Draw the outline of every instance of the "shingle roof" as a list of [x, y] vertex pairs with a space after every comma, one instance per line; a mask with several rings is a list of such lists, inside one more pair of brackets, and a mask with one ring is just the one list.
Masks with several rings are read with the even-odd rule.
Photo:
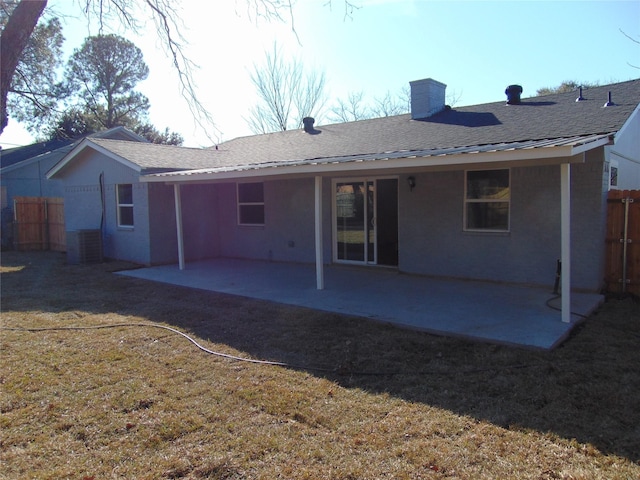
[[149, 143], [145, 138], [121, 126], [86, 135], [75, 139], [55, 139], [24, 146], [4, 150], [0, 150], [0, 167], [5, 171], [21, 168], [23, 161], [25, 165], [36, 159], [48, 161], [51, 160], [56, 161], [61, 159], [86, 137], [95, 139], [104, 138], [119, 139], [123, 141], [135, 141]]
[[114, 154], [138, 165], [142, 169], [142, 173], [149, 173], [155, 171], [195, 169], [218, 166], [219, 164], [216, 160], [216, 150], [180, 147], [169, 145], [163, 145], [116, 140], [92, 138], [88, 141], [108, 150]]
[[68, 139], [54, 139], [25, 146], [8, 149], [4, 149], [0, 150], [0, 168], [5, 168], [34, 157], [52, 152], [70, 145], [74, 142]]
[[[611, 134], [596, 134], [551, 139], [533, 140], [505, 143], [416, 150], [327, 157], [310, 159], [296, 159], [238, 165], [223, 165], [193, 170], [184, 170], [165, 172], [157, 172], [145, 178], [150, 181], [161, 181], [166, 177], [187, 179], [192, 180], [196, 177], [203, 180], [234, 178], [243, 172], [258, 172], [262, 175], [293, 173], [293, 171], [283, 172], [286, 167], [294, 167], [296, 173], [307, 173], [325, 171], [327, 166], [334, 170], [338, 164], [342, 167], [348, 166], [352, 170], [362, 170], [370, 168], [384, 169], [391, 168], [428, 166], [433, 167], [463, 163], [470, 164], [479, 159], [472, 160], [468, 155], [479, 154], [494, 154], [518, 151], [523, 160], [529, 160], [533, 157], [538, 160], [547, 157], [545, 149], [555, 149], [547, 156], [571, 156], [589, 149], [608, 144], [611, 139]], [[387, 163], [391, 161], [402, 161], [398, 163]], [[307, 169], [302, 172], [301, 168]]]
[[[209, 171], [248, 170], [247, 166], [303, 165], [318, 160], [328, 164], [334, 158], [346, 160], [394, 158], [407, 157], [417, 152], [423, 156], [445, 155], [458, 149], [465, 151], [498, 151], [580, 143], [580, 138], [613, 134], [621, 128], [640, 103], [640, 79], [583, 90], [583, 101], [576, 102], [578, 91], [523, 99], [520, 105], [507, 105], [505, 101], [448, 109], [423, 120], [412, 120], [410, 114], [315, 127], [315, 133], [306, 133], [303, 129], [237, 138], [208, 149], [200, 149], [99, 139], [89, 139], [95, 144], [140, 167], [142, 174], [192, 170]], [[604, 107], [610, 91], [612, 95], [613, 106]]]
[[[230, 154], [221, 160], [227, 165], [237, 165], [285, 160], [322, 158], [349, 155], [450, 148], [612, 133], [620, 129], [640, 102], [640, 79], [583, 90], [584, 101], [576, 102], [577, 92], [550, 95], [525, 99], [518, 105], [508, 105], [504, 101], [445, 110], [425, 120], [412, 120], [410, 114], [315, 127], [319, 133], [311, 134], [298, 130], [238, 138], [221, 144], [219, 149]], [[614, 106], [604, 107], [610, 90]]]

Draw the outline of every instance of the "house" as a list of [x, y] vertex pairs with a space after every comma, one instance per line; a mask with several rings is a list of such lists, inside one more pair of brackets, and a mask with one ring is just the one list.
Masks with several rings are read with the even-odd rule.
[[[238, 138], [208, 149], [193, 149], [86, 138], [46, 174], [63, 182], [68, 230], [102, 229], [105, 256], [147, 264], [172, 263], [215, 257], [226, 257], [316, 264], [317, 288], [323, 288], [323, 267], [329, 263], [388, 268], [411, 274], [534, 285], [553, 285], [558, 258], [562, 260], [562, 290], [599, 291], [603, 285], [606, 197], [609, 188], [640, 189], [640, 79], [560, 94], [522, 99], [520, 85], [509, 86], [503, 101], [457, 108], [445, 106], [445, 84], [430, 79], [411, 82], [411, 110], [409, 114], [317, 127], [309, 117], [303, 129]], [[569, 295], [563, 295], [563, 321], [569, 318]]]
[[[46, 173], [78, 144], [80, 140], [62, 139], [54, 139], [25, 146], [8, 149], [0, 151], [0, 186], [2, 202], [2, 247], [9, 247], [11, 243], [10, 226], [13, 220], [13, 198], [18, 197], [63, 197], [64, 192], [62, 182], [55, 180], [47, 180]], [[147, 142], [144, 138], [122, 127], [117, 127], [89, 135], [90, 138], [107, 138], [124, 141]]]

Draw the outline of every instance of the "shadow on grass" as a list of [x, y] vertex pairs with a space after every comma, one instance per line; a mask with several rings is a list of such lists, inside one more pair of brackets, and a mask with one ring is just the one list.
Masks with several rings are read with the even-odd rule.
[[228, 346], [253, 358], [284, 362], [336, 382], [345, 387], [385, 393], [414, 402], [424, 403], [511, 429], [529, 429], [591, 444], [604, 453], [623, 456], [637, 463], [640, 459], [640, 305], [631, 299], [609, 301], [585, 323], [574, 331], [570, 339], [553, 352], [535, 351], [459, 340], [404, 330], [362, 319], [239, 297], [150, 282], [110, 274], [131, 265], [117, 262], [91, 266], [67, 266], [63, 255], [48, 253], [31, 254], [5, 253], [2, 257], [2, 311], [24, 311], [110, 313], [139, 317], [179, 328], [201, 339]]

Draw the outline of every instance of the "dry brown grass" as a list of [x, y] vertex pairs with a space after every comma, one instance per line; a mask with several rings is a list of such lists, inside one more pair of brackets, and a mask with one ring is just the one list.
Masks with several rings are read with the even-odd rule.
[[[310, 367], [288, 368], [243, 363], [202, 353], [182, 337], [158, 328], [122, 327], [104, 329], [31, 332], [1, 330], [0, 478], [273, 479], [317, 479], [432, 478], [631, 479], [640, 477], [640, 306], [632, 300], [611, 300], [555, 352], [541, 352], [462, 341], [401, 330], [355, 318], [137, 280], [110, 273], [127, 265], [66, 266], [62, 255], [5, 253], [2, 257], [2, 327], [63, 327], [145, 322], [179, 328], [212, 350]], [[313, 370], [314, 365], [331, 369], [326, 372]]]

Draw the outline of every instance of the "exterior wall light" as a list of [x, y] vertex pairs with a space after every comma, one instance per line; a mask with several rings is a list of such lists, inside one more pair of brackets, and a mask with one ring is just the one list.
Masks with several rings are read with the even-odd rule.
[[407, 182], [411, 192], [412, 192], [416, 185], [416, 180], [414, 176], [410, 176], [407, 178]]

